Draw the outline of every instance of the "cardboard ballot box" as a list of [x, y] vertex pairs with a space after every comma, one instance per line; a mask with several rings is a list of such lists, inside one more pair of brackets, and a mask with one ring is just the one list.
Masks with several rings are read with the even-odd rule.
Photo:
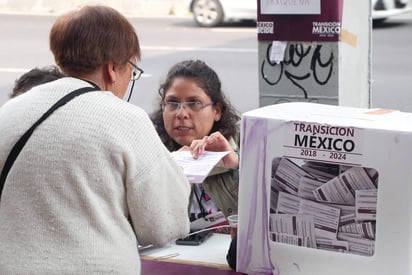
[[383, 109], [365, 109], [296, 102], [267, 106], [242, 114], [239, 207], [239, 216], [237, 262], [237, 271], [249, 274], [276, 274], [285, 275], [300, 274], [335, 275], [344, 274], [381, 275], [392, 274], [412, 274], [412, 162], [412, 114]]

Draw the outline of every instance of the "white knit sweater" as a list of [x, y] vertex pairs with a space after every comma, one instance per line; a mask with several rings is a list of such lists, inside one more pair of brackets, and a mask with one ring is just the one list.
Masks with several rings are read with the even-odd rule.
[[[0, 202], [0, 274], [140, 274], [140, 265], [136, 237], [141, 244], [153, 244], [162, 246], [172, 239], [184, 236], [189, 230], [187, 211], [190, 188], [186, 178], [158, 137], [147, 114], [141, 109], [118, 98], [109, 92], [96, 91], [80, 95], [56, 111], [37, 128], [23, 149], [9, 173]], [[2, 168], [9, 152], [20, 136], [53, 104], [64, 95], [80, 87], [91, 86], [86, 82], [73, 78], [64, 78], [38, 87], [5, 103], [0, 109], [0, 170]], [[134, 227], [128, 221], [129, 215]]]

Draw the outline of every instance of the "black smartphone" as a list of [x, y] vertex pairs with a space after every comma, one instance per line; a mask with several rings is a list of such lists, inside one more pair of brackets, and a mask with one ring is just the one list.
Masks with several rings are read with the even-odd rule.
[[204, 231], [191, 235], [190, 235], [184, 238], [177, 239], [176, 242], [177, 245], [182, 245], [197, 246], [204, 242], [207, 239], [213, 234], [213, 231], [211, 230], [206, 230], [208, 231]]

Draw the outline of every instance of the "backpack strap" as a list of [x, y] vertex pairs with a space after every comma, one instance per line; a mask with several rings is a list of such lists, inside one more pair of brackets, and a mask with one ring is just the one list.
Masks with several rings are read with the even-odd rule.
[[65, 104], [74, 98], [84, 93], [99, 90], [95, 87], [83, 87], [72, 92], [66, 95], [59, 100], [48, 110], [23, 134], [14, 146], [10, 152], [2, 170], [0, 177], [0, 199], [1, 197], [2, 191], [8, 174], [13, 164], [17, 158], [22, 149], [36, 128], [48, 117], [57, 109]]

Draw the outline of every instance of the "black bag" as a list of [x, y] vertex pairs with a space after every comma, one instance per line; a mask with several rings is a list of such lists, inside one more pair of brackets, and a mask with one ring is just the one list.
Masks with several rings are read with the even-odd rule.
[[236, 266], [237, 258], [236, 260], [237, 254], [237, 235], [233, 237], [231, 241], [230, 246], [227, 253], [226, 258], [228, 265], [234, 270], [236, 270]]

